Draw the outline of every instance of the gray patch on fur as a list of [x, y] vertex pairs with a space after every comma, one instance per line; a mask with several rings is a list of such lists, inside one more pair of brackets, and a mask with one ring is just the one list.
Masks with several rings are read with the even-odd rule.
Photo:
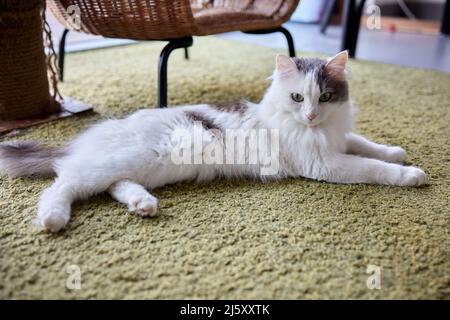
[[53, 163], [56, 159], [65, 155], [65, 151], [62, 147], [52, 148], [47, 148], [40, 145], [39, 143], [31, 141], [27, 141], [23, 142], [12, 142], [0, 145], [0, 173], [4, 173], [12, 177], [39, 175], [54, 175]]
[[226, 112], [237, 112], [242, 114], [246, 112], [247, 111], [247, 107], [246, 103], [242, 102], [235, 102], [231, 103], [220, 103], [212, 104], [209, 106], [219, 111]]
[[349, 92], [348, 83], [346, 79], [337, 76], [330, 72], [326, 67], [327, 61], [321, 59], [315, 58], [293, 58], [298, 70], [304, 73], [314, 73], [320, 88], [322, 92], [327, 91], [325, 90], [332, 92], [333, 94], [330, 102], [340, 102], [347, 101], [349, 97]]
[[198, 112], [192, 111], [188, 111], [187, 110], [186, 115], [191, 121], [196, 122], [201, 122], [202, 125], [205, 130], [220, 130], [219, 126], [215, 124], [213, 120]]
[[299, 71], [300, 71], [306, 74], [309, 73], [313, 73], [317, 74], [320, 69], [324, 68], [327, 62], [324, 60], [316, 58], [292, 58], [292, 59], [295, 63]]

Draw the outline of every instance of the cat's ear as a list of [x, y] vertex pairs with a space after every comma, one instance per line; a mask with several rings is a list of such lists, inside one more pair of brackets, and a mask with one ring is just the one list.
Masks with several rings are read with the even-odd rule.
[[339, 53], [333, 57], [329, 59], [326, 65], [326, 69], [331, 73], [337, 76], [343, 76], [345, 75], [345, 71], [348, 60], [348, 51], [346, 50]]
[[285, 55], [279, 53], [276, 57], [276, 70], [281, 74], [285, 74], [297, 69], [295, 62], [290, 58]]

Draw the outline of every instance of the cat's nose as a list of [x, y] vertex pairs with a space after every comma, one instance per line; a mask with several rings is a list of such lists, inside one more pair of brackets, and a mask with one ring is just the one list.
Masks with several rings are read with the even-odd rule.
[[314, 120], [317, 116], [316, 114], [312, 113], [311, 113], [307, 115], [307, 117], [310, 121]]

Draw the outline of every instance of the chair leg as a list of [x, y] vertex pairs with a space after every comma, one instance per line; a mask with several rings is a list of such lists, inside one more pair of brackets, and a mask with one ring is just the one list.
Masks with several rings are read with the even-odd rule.
[[356, 0], [346, 0], [345, 5], [344, 11], [343, 28], [343, 36], [341, 46], [341, 50], [349, 50], [349, 57], [354, 57], [356, 53], [357, 41], [360, 28], [360, 22], [363, 9], [366, 1], [364, 0], [360, 1], [358, 7], [356, 4]]
[[450, 35], [450, 0], [446, 0], [444, 7], [444, 10], [442, 18], [441, 27], [441, 33], [445, 35]]
[[277, 32], [281, 32], [286, 38], [288, 46], [289, 54], [290, 57], [294, 57], [296, 56], [295, 51], [295, 47], [294, 42], [292, 36], [289, 31], [285, 28], [281, 26], [280, 27], [272, 29], [261, 30], [249, 31], [244, 31], [244, 33], [251, 34], [265, 34]]
[[59, 77], [61, 82], [63, 82], [64, 78], [64, 65], [65, 53], [65, 49], [66, 37], [69, 31], [68, 29], [64, 29], [61, 38], [59, 42], [59, 49], [57, 58], [58, 62], [57, 60], [59, 71]]
[[184, 49], [185, 60], [189, 60], [189, 51], [187, 47], [185, 48]]
[[184, 48], [186, 49], [194, 43], [192, 37], [185, 37], [187, 38], [174, 39], [169, 41], [169, 43], [165, 46], [161, 52], [159, 61], [158, 70], [158, 107], [161, 108], [167, 107], [167, 64], [170, 53], [174, 50], [178, 48]]
[[288, 46], [289, 54], [290, 57], [294, 57], [296, 56], [294, 43], [293, 38], [289, 31], [285, 28], [281, 26], [278, 29], [279, 32], [283, 33], [283, 34], [286, 38]]

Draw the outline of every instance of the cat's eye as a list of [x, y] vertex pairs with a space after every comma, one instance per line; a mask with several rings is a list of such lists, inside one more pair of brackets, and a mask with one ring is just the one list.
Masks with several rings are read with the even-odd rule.
[[322, 96], [319, 97], [319, 101], [322, 102], [327, 102], [331, 99], [332, 95], [332, 93], [328, 92], [326, 92], [320, 95]]
[[291, 93], [291, 97], [293, 101], [294, 100], [296, 102], [301, 102], [305, 99], [304, 98], [301, 94], [297, 93]]

